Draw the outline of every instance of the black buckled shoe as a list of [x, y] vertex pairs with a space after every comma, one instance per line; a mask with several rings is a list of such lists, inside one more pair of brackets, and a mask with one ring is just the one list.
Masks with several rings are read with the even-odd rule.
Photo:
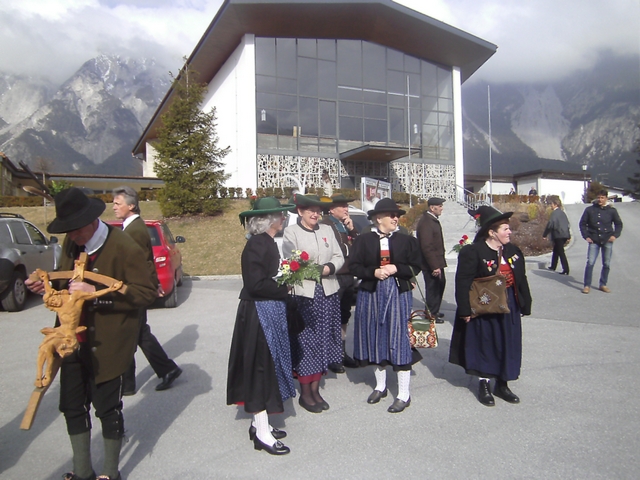
[[[279, 440], [286, 437], [288, 435], [287, 434], [284, 430], [280, 430], [276, 428], [272, 427], [271, 428], [271, 433], [273, 437], [277, 440]], [[252, 442], [256, 436], [256, 432], [257, 432], [256, 428], [252, 424], [249, 429], [249, 437]]]
[[478, 399], [480, 403], [486, 406], [495, 406], [495, 401], [490, 391], [490, 384], [488, 380], [480, 380], [479, 382], [478, 395]]
[[162, 382], [155, 387], [155, 391], [160, 391], [165, 390], [171, 387], [172, 383], [181, 375], [182, 371], [179, 367], [172, 370], [163, 377]]
[[70, 473], [66, 473], [62, 476], [63, 480], [96, 480], [96, 476], [94, 472], [90, 477], [84, 478], [83, 478], [76, 475], [72, 472], [68, 472]]
[[337, 374], [341, 374], [346, 372], [345, 368], [343, 364], [341, 363], [333, 362], [335, 363], [329, 363], [328, 366], [329, 370]]
[[383, 390], [385, 391], [373, 390], [373, 391], [370, 395], [367, 400], [367, 403], [371, 404], [375, 404], [379, 402], [381, 399], [386, 397], [387, 395], [387, 389]]
[[263, 442], [256, 436], [253, 441], [254, 441], [254, 450], [263, 450], [272, 455], [284, 455], [290, 453], [290, 449], [281, 442], [277, 440], [272, 446], [268, 445]]
[[388, 412], [391, 413], [398, 413], [402, 412], [405, 408], [409, 407], [411, 402], [411, 401], [410, 397], [406, 402], [396, 398], [392, 405], [388, 408]]
[[516, 404], [520, 403], [519, 397], [512, 392], [509, 388], [506, 382], [497, 382], [494, 391], [494, 395], [500, 398], [509, 403]]
[[358, 368], [358, 363], [351, 357], [345, 353], [343, 357], [343, 365], [348, 368]]

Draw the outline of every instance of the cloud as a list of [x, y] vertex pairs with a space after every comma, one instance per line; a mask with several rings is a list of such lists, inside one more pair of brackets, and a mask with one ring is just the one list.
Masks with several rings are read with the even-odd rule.
[[[0, 23], [3, 33], [3, 47], [0, 51], [0, 71], [33, 75], [44, 75], [60, 82], [66, 79], [86, 61], [100, 53], [115, 53], [150, 57], [175, 72], [182, 65], [182, 57], [190, 54], [222, 4], [222, 0], [1, 0], [0, 5]], [[636, 0], [529, 0], [522, 2], [507, 0], [397, 0], [402, 4], [497, 45], [499, 50], [472, 78], [494, 82], [556, 80], [580, 68], [592, 67], [601, 51], [608, 51], [621, 55], [640, 52], [640, 2]]]
[[223, 0], [182, 0], [132, 0], [128, 1], [104, 0], [3, 0], [0, 4], [0, 22], [3, 32], [3, 47], [0, 51], [0, 71], [10, 73], [45, 76], [56, 82], [63, 82], [86, 61], [101, 53], [151, 57], [175, 72], [182, 66], [182, 57], [189, 54], [217, 12]]
[[492, 82], [557, 80], [579, 69], [592, 67], [602, 52], [609, 51], [617, 55], [640, 54], [640, 2], [636, 0], [530, 0], [521, 2], [508, 0], [450, 0], [446, 2], [425, 2], [421, 0], [396, 0], [403, 4], [497, 45], [499, 51], [472, 77]]

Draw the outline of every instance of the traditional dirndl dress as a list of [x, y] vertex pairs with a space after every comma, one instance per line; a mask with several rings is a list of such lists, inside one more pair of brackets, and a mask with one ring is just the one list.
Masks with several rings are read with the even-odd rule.
[[354, 329], [354, 358], [363, 364], [370, 363], [383, 366], [387, 365], [402, 366], [414, 363], [408, 332], [408, 321], [412, 308], [413, 297], [411, 291], [399, 293], [394, 277], [390, 277], [378, 282], [374, 292], [359, 290], [356, 305]]
[[319, 373], [324, 374], [328, 369], [329, 363], [336, 363], [341, 361], [343, 356], [341, 340], [341, 322], [339, 297], [337, 293], [326, 297], [321, 283], [316, 283], [313, 299], [300, 296], [295, 296], [298, 308], [304, 320], [305, 328], [300, 334], [291, 337], [291, 348], [293, 371], [299, 376], [303, 377]]
[[513, 274], [508, 265], [502, 263], [499, 270], [507, 279], [507, 297], [510, 313], [504, 314], [489, 314], [476, 317], [466, 324], [464, 343], [465, 353], [465, 369], [468, 374], [489, 378], [498, 378], [505, 381], [517, 380], [520, 374], [522, 354], [522, 334], [521, 311], [516, 298]]
[[284, 412], [283, 401], [296, 396], [296, 392], [293, 384], [290, 349], [285, 302], [278, 300], [255, 301], [251, 300], [241, 300], [238, 309], [230, 352], [227, 385], [227, 404], [244, 404], [245, 412], [254, 413], [266, 410], [268, 414]]

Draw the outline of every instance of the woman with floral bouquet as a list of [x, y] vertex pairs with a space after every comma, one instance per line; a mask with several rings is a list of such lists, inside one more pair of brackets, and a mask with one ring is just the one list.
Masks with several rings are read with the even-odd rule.
[[400, 209], [392, 199], [386, 198], [376, 203], [374, 209], [368, 212], [368, 217], [374, 221], [374, 227], [370, 232], [362, 234], [355, 240], [349, 259], [350, 272], [362, 280], [357, 296], [354, 327], [354, 359], [361, 365], [375, 365], [376, 386], [366, 401], [373, 405], [387, 396], [386, 377], [386, 366], [392, 366], [398, 377], [398, 396], [388, 409], [389, 413], [400, 413], [411, 404], [409, 387], [412, 364], [420, 360], [420, 354], [411, 348], [408, 330], [408, 322], [412, 308], [412, 296], [414, 272], [420, 272], [422, 262], [421, 251], [416, 238], [399, 232], [398, 219], [407, 212]]
[[292, 290], [299, 310], [304, 320], [305, 328], [299, 333], [291, 336], [292, 365], [301, 387], [300, 406], [313, 413], [319, 413], [330, 408], [319, 392], [319, 386], [322, 375], [326, 374], [329, 364], [342, 361], [342, 353], [339, 298], [337, 294], [339, 287], [335, 272], [342, 267], [344, 260], [341, 250], [330, 226], [319, 223], [325, 202], [313, 195], [306, 196], [295, 193], [293, 200], [299, 216], [296, 224], [288, 226], [284, 231], [283, 240], [283, 254], [285, 258], [306, 253], [309, 262], [316, 264], [319, 276], [316, 280], [305, 278]]
[[287, 454], [291, 450], [279, 441], [286, 436], [286, 432], [270, 427], [268, 414], [283, 413], [283, 401], [296, 396], [291, 371], [291, 358], [286, 313], [287, 286], [278, 284], [274, 279], [278, 272], [279, 254], [274, 235], [281, 230], [288, 211], [293, 209], [294, 205], [283, 205], [274, 197], [258, 198], [251, 210], [240, 213], [241, 224], [246, 224], [250, 236], [242, 253], [241, 262], [243, 284], [230, 351], [227, 384], [227, 404], [243, 405], [246, 412], [253, 414], [253, 421], [249, 429], [249, 438], [253, 441], [255, 450], [264, 450], [273, 455]]

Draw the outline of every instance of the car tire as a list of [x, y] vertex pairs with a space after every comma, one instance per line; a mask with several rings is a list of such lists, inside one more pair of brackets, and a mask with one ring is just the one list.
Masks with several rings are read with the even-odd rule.
[[9, 285], [4, 292], [0, 295], [0, 302], [4, 310], [10, 312], [15, 312], [20, 311], [23, 309], [26, 302], [27, 294], [27, 289], [24, 283], [26, 277], [24, 273], [19, 270], [15, 270], [12, 275], [12, 277]]
[[182, 286], [183, 282], [183, 272], [182, 265], [181, 265], [178, 270], [177, 275], [177, 286]]
[[177, 307], [178, 301], [177, 288], [177, 284], [174, 279], [174, 287], [172, 291], [169, 295], [165, 297], [164, 302], [164, 307], [167, 308], [173, 308]]

